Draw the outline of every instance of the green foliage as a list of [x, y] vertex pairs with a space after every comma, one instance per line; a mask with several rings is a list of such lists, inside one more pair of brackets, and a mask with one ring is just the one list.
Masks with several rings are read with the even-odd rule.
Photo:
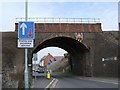
[[70, 54], [69, 53], [65, 53], [64, 56], [64, 58], [69, 58], [70, 56]]
[[29, 75], [29, 90], [31, 88], [32, 84], [32, 77], [33, 76]]
[[[28, 80], [28, 86], [29, 90], [30, 90], [30, 89], [32, 85], [32, 77], [33, 76], [29, 75]], [[24, 79], [23, 81], [22, 79], [21, 86], [20, 88], [25, 88], [24, 84], [25, 85]]]
[[64, 70], [66, 71], [60, 75], [68, 76], [72, 75], [72, 71], [70, 69], [66, 69], [68, 70]]

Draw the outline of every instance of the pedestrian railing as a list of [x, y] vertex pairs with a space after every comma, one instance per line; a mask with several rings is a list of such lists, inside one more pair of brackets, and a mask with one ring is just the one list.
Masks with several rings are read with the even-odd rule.
[[[27, 22], [28, 21], [34, 21], [36, 23], [100, 23], [100, 19], [98, 18], [28, 18]], [[16, 23], [18, 23], [20, 21], [25, 21], [25, 18], [16, 18]]]

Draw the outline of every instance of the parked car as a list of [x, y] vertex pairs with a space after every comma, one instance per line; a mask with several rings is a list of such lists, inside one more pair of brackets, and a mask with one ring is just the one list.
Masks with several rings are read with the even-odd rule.
[[46, 76], [46, 71], [45, 67], [40, 67], [36, 69], [32, 74], [33, 77], [38, 76], [36, 77], [42, 76]]
[[40, 68], [36, 71], [39, 73], [45, 73], [45, 72], [44, 68]]

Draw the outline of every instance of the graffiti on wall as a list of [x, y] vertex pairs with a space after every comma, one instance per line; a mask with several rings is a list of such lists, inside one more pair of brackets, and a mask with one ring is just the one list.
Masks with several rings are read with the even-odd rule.
[[83, 38], [83, 33], [75, 33], [75, 37], [77, 41], [82, 42]]

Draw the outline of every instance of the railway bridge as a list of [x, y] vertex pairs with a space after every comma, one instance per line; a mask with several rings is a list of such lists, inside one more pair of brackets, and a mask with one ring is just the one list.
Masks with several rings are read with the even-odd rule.
[[[118, 32], [103, 32], [102, 29], [101, 24], [99, 19], [95, 18], [44, 18], [28, 18], [28, 21], [34, 21], [35, 23], [35, 33], [34, 48], [28, 49], [28, 64], [32, 64], [32, 61], [33, 53], [36, 53], [42, 49], [53, 46], [58, 47], [59, 47], [65, 50], [70, 54], [70, 58], [69, 59], [71, 68], [74, 74], [82, 76], [117, 76], [117, 59], [115, 62], [114, 60], [109, 62], [109, 61], [102, 62], [102, 58], [113, 57], [117, 57], [118, 55]], [[3, 65], [3, 70], [4, 74], [8, 72], [10, 79], [14, 80], [18, 80], [20, 86], [20, 80], [23, 79], [24, 63], [24, 49], [19, 48], [17, 47], [17, 43], [18, 35], [17, 37], [18, 29], [18, 22], [20, 21], [24, 21], [24, 19], [22, 18], [18, 18], [16, 19], [15, 28], [15, 32], [10, 32], [2, 33], [2, 46], [3, 52], [2, 50], [3, 57], [2, 55]], [[29, 68], [29, 72], [31, 72], [31, 65]]]

